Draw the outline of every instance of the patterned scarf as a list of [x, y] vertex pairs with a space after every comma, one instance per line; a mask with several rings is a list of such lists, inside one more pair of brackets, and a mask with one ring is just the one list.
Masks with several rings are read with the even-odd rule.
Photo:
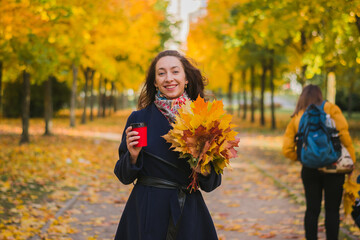
[[169, 100], [163, 95], [162, 95], [160, 91], [159, 90], [155, 96], [155, 100], [154, 102], [156, 106], [160, 111], [167, 119], [170, 123], [174, 123], [176, 114], [178, 114], [178, 110], [189, 98], [185, 91], [184, 92], [180, 97], [175, 99]]

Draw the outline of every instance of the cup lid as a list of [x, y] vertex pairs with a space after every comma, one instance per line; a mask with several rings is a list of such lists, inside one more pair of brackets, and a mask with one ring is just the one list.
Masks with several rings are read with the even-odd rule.
[[144, 127], [147, 125], [143, 122], [138, 122], [140, 123], [131, 123], [130, 125], [133, 129], [136, 128]]

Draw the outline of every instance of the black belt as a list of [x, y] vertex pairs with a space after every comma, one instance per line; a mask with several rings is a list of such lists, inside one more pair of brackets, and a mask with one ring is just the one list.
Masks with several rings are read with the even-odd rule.
[[136, 184], [139, 184], [147, 186], [151, 186], [160, 188], [173, 189], [178, 189], [182, 190], [187, 191], [187, 187], [184, 186], [174, 182], [168, 180], [155, 177], [145, 176], [139, 176], [137, 180]]
[[[136, 183], [141, 185], [167, 189], [178, 189], [178, 199], [180, 207], [181, 214], [182, 212], [186, 198], [186, 193], [189, 192], [187, 188], [187, 187], [181, 185], [177, 183], [164, 179], [154, 177], [146, 176], [139, 176]], [[172, 216], [170, 216], [169, 224], [167, 233], [166, 240], [175, 240], [178, 230], [180, 220], [178, 220], [176, 226], [172, 220]]]

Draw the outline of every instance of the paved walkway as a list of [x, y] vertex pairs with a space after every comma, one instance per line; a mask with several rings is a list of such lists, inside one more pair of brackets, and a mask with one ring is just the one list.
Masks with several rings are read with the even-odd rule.
[[[231, 165], [233, 169], [225, 171], [222, 184], [219, 188], [210, 193], [203, 193], [205, 200], [213, 218], [220, 239], [226, 240], [239, 239], [245, 240], [266, 239], [304, 239], [303, 222], [304, 205], [297, 203], [302, 201], [300, 192], [296, 203], [284, 189], [275, 186], [274, 179], [263, 173], [269, 173], [279, 181], [284, 182], [298, 181], [299, 167], [294, 165], [294, 169], [287, 172], [285, 177], [281, 168], [283, 159], [279, 154], [279, 149], [267, 149], [265, 145], [278, 144], [268, 142], [264, 139], [251, 140], [252, 136], [242, 136], [239, 151], [239, 157], [232, 160]], [[71, 226], [78, 232], [67, 236], [75, 240], [84, 240], [99, 239], [104, 240], [113, 239], [119, 219], [131, 189], [133, 185], [125, 186], [115, 179], [105, 187], [98, 188], [90, 187], [80, 197], [71, 210], [67, 211], [67, 215], [78, 220], [72, 222]], [[319, 235], [320, 239], [325, 239], [323, 231]], [[296, 189], [296, 183], [293, 190], [296, 196]], [[263, 141], [263, 145], [258, 143]]]

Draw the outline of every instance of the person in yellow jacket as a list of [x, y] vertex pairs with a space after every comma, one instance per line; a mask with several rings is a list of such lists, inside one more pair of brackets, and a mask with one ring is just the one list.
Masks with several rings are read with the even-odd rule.
[[[343, 191], [343, 186], [345, 178], [345, 174], [341, 173], [324, 173], [316, 169], [302, 166], [301, 176], [305, 192], [306, 204], [306, 209], [304, 221], [305, 235], [307, 240], [317, 239], [318, 227], [318, 219], [321, 209], [322, 194], [324, 190], [325, 210], [325, 218], [326, 240], [338, 239], [339, 227], [340, 219], [339, 212]], [[283, 139], [283, 145], [282, 149], [284, 156], [294, 161], [298, 161], [296, 150], [295, 136], [297, 133], [301, 117], [308, 106], [312, 104], [321, 105], [323, 101], [321, 89], [318, 86], [310, 84], [303, 88], [303, 90], [298, 100], [295, 110], [287, 127]], [[339, 131], [339, 136], [342, 144], [346, 147], [350, 154], [353, 161], [355, 162], [355, 152], [348, 129], [348, 124], [339, 107], [327, 101], [324, 106], [324, 110], [335, 122], [336, 129]]]

